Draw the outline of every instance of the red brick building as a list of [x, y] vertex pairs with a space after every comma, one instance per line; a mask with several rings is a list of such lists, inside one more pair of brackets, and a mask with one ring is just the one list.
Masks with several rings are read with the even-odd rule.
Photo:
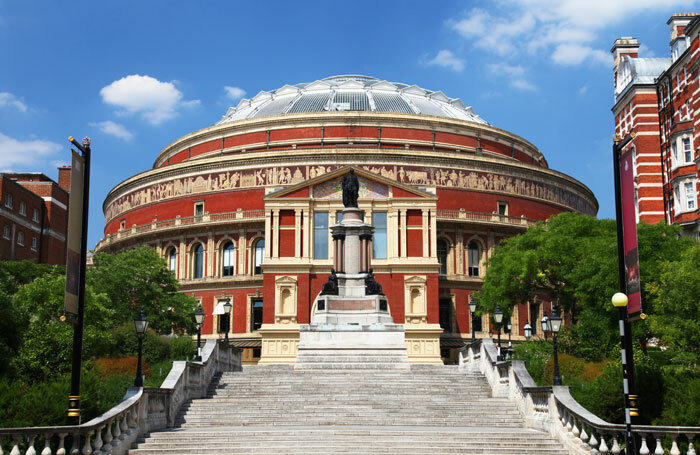
[[[488, 124], [463, 103], [438, 92], [363, 76], [338, 76], [305, 84], [289, 85], [238, 103], [219, 123], [176, 140], [156, 157], [153, 168], [123, 181], [109, 193], [104, 203], [105, 237], [97, 246], [97, 251], [118, 251], [137, 245], [151, 245], [161, 253], [182, 284], [182, 291], [199, 299], [207, 316], [202, 333], [210, 337], [226, 327], [222, 306], [229, 298], [232, 304], [230, 336], [244, 351], [245, 360], [273, 363], [293, 362], [299, 337], [299, 325], [308, 323], [323, 283], [327, 281], [334, 260], [330, 229], [343, 209], [339, 180], [353, 166], [360, 181], [359, 209], [364, 210], [365, 221], [375, 226], [371, 263], [377, 280], [383, 287], [395, 322], [405, 324], [409, 360], [420, 363], [435, 363], [470, 336], [473, 322], [478, 336], [488, 336], [488, 316], [472, 320], [468, 307], [470, 295], [480, 288], [486, 262], [498, 241], [523, 231], [534, 222], [567, 210], [595, 215], [599, 206], [591, 191], [575, 179], [549, 168], [543, 154], [527, 140]], [[539, 320], [549, 305], [530, 301], [517, 307], [513, 322], [513, 335], [521, 338], [524, 322]]]
[[0, 173], [0, 224], [2, 231], [0, 239], [0, 260], [32, 260], [38, 263], [65, 264], [70, 178], [70, 167], [60, 167], [59, 172], [59, 184], [42, 173]]
[[637, 199], [638, 220], [653, 223], [661, 221], [682, 226], [685, 234], [698, 238], [700, 226], [698, 207], [698, 149], [700, 142], [695, 131], [700, 120], [698, 109], [698, 61], [700, 18], [697, 14], [675, 14], [667, 21], [670, 28], [670, 58], [642, 58], [638, 57], [639, 43], [635, 38], [621, 38], [616, 41], [612, 49], [614, 57], [615, 103], [612, 110], [615, 117], [615, 132], [623, 138], [633, 131], [638, 135], [628, 146], [634, 149], [635, 180]]

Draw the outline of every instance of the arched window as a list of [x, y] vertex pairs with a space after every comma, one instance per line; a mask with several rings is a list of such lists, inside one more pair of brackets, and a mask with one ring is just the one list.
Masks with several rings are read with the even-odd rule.
[[168, 250], [167, 257], [168, 267], [173, 273], [177, 274], [177, 250], [173, 247], [172, 247]]
[[203, 277], [204, 261], [204, 250], [201, 243], [194, 248], [193, 253], [193, 278], [197, 279]]
[[265, 239], [260, 239], [255, 243], [254, 252], [255, 250], [254, 261], [254, 265], [253, 274], [258, 275], [262, 274], [262, 265], [265, 252]]
[[447, 270], [448, 250], [449, 252], [448, 244], [445, 240], [441, 239], [437, 239], [437, 256], [440, 267], [439, 274], [447, 275]]
[[222, 268], [221, 275], [225, 277], [229, 276], [233, 276], [235, 273], [235, 248], [231, 240], [224, 243], [222, 250]]
[[471, 241], [468, 245], [468, 251], [467, 249], [468, 259], [468, 275], [471, 277], [479, 277], [479, 257], [480, 255], [479, 246], [476, 241]]

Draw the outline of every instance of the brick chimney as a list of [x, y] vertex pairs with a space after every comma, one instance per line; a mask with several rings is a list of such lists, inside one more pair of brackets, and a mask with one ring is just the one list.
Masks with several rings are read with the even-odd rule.
[[58, 185], [63, 189], [68, 192], [70, 192], [71, 174], [71, 166], [59, 166], [58, 169]]
[[685, 28], [688, 23], [698, 15], [697, 13], [677, 13], [672, 15], [667, 22], [670, 28], [670, 41], [673, 45], [674, 40], [685, 35]]

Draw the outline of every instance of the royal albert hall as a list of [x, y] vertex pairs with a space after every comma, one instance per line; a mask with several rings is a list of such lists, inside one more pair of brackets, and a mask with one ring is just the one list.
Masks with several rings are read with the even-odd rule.
[[[353, 168], [360, 182], [358, 205], [366, 222], [374, 227], [371, 263], [377, 282], [381, 284], [395, 322], [404, 325], [409, 362], [432, 363], [456, 360], [456, 351], [475, 331], [477, 337], [491, 336], [488, 314], [472, 318], [469, 308], [470, 295], [481, 287], [486, 262], [500, 240], [525, 231], [529, 225], [566, 210], [595, 216], [599, 206], [591, 190], [575, 179], [549, 168], [544, 155], [526, 139], [490, 125], [460, 100], [413, 85], [394, 83], [366, 76], [335, 76], [309, 83], [284, 86], [241, 101], [214, 125], [177, 139], [158, 154], [152, 168], [127, 179], [112, 189], [104, 201], [105, 236], [95, 250], [116, 252], [144, 244], [157, 249], [181, 283], [181, 291], [199, 300], [206, 315], [201, 336], [218, 338], [226, 329], [231, 343], [244, 349], [244, 363], [294, 363], [301, 324], [309, 324], [314, 302], [334, 265], [332, 227], [343, 209], [341, 178]], [[512, 319], [512, 338], [518, 341], [528, 320], [537, 333], [539, 320], [550, 304], [537, 300], [516, 306]], [[227, 300], [232, 306], [229, 319], [223, 308]]]

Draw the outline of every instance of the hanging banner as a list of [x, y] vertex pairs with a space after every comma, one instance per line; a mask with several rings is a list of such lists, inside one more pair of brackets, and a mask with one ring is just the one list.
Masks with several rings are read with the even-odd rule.
[[84, 157], [72, 150], [72, 162], [70, 188], [70, 195], [67, 240], [66, 277], [66, 282], [64, 306], [66, 320], [73, 323], [77, 322], [78, 306], [80, 283], [81, 238], [82, 229], [84, 166]]
[[624, 239], [625, 267], [628, 302], [628, 315], [637, 315], [641, 313], [641, 293], [639, 267], [637, 233], [637, 223], [634, 180], [633, 155], [633, 148], [631, 147], [621, 153], [620, 160], [620, 172], [622, 215]]

